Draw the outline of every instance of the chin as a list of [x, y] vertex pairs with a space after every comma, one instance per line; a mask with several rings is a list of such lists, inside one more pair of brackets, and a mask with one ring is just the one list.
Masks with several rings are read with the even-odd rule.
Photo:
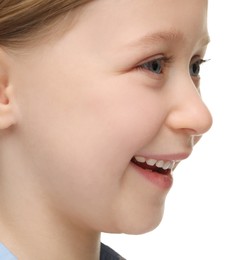
[[156, 220], [158, 221], [154, 221], [150, 222], [146, 221], [143, 223], [138, 223], [138, 225], [135, 224], [130, 227], [124, 232], [123, 233], [131, 235], [139, 235], [144, 234], [150, 232], [155, 229], [159, 226], [162, 220], [163, 216], [159, 219]]
[[109, 233], [118, 233], [118, 234], [122, 233], [132, 235], [139, 235], [147, 233], [153, 230], [159, 226], [163, 218], [163, 211], [160, 211], [162, 212], [155, 214], [150, 215], [152, 216], [143, 215], [145, 216], [133, 216], [133, 215], [122, 218], [120, 220], [118, 219], [117, 223], [118, 224], [113, 227], [117, 227], [107, 231], [105, 232]]

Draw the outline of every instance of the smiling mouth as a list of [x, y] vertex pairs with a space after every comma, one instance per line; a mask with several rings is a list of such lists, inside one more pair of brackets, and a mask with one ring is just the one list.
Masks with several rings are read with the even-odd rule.
[[143, 157], [136, 156], [132, 158], [131, 161], [133, 163], [139, 167], [145, 170], [147, 170], [160, 174], [165, 175], [169, 175], [171, 172], [175, 164], [175, 161], [166, 161], [160, 160], [158, 161], [154, 159], [147, 159]]

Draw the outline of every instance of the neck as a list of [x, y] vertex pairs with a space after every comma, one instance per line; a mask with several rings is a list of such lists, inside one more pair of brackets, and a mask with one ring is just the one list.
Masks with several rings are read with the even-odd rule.
[[[100, 243], [100, 233], [91, 232], [72, 224], [66, 222], [50, 213], [41, 203], [24, 198], [15, 202], [10, 204], [2, 203], [2, 199], [0, 202], [1, 207], [0, 208], [0, 242], [4, 243], [19, 259], [55, 259], [59, 260], [67, 259], [71, 260], [78, 259], [85, 259], [94, 260], [99, 259]], [[7, 208], [9, 204], [12, 208]]]
[[28, 260], [35, 259], [49, 259], [66, 260], [85, 259], [94, 260], [99, 259], [100, 247], [100, 232], [94, 232], [79, 225], [71, 223], [51, 206], [49, 206], [49, 202], [47, 198], [34, 183], [30, 178], [25, 178], [31, 174], [24, 174], [19, 164], [15, 172], [4, 167], [4, 163], [0, 167], [0, 242], [6, 245], [12, 253], [20, 259]]

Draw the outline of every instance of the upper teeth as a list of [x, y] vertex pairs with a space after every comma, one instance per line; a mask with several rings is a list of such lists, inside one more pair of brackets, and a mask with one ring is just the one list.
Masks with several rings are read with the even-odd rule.
[[155, 166], [159, 168], [163, 168], [164, 170], [171, 169], [173, 168], [176, 162], [177, 161], [169, 161], [159, 160], [151, 159], [147, 159], [144, 157], [140, 156], [136, 156], [134, 157], [137, 162], [141, 163], [145, 163], [150, 166]]

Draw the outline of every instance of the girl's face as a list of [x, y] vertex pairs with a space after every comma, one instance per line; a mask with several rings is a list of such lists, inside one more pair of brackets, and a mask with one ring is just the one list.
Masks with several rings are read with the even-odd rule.
[[[131, 160], [135, 156], [151, 159], [148, 164], [163, 160], [165, 168], [189, 156], [198, 137], [209, 129], [212, 121], [211, 116], [199, 95], [199, 78], [198, 71], [204, 55], [208, 38], [206, 22], [207, 5], [206, 0], [128, 0], [118, 1], [103, 0], [91, 2], [77, 12], [79, 18], [74, 26], [61, 38], [48, 44], [40, 44], [26, 53], [17, 55], [13, 60], [11, 83], [15, 94], [15, 100], [18, 116], [17, 133], [21, 155], [23, 159], [22, 170], [28, 169], [28, 176], [48, 199], [52, 211], [59, 213], [76, 224], [90, 230], [111, 232], [142, 233], [153, 229], [161, 222], [165, 199], [173, 181], [168, 170], [161, 171], [166, 175], [153, 172], [145, 168], [142, 163], [138, 166]], [[162, 162], [157, 163], [162, 167]]]

